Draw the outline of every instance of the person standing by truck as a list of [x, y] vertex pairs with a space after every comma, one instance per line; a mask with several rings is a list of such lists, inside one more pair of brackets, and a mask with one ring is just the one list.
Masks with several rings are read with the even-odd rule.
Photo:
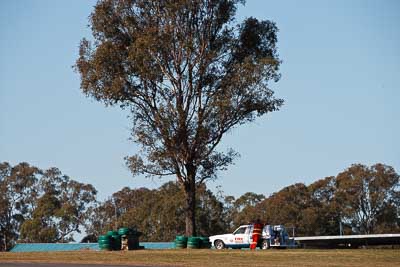
[[250, 249], [254, 250], [257, 247], [259, 240], [260, 242], [262, 230], [264, 226], [261, 222], [260, 219], [257, 219], [255, 223], [253, 225], [252, 241], [250, 245]]
[[121, 250], [126, 251], [130, 250], [129, 249], [128, 243], [128, 239], [127, 235], [122, 235], [121, 240]]

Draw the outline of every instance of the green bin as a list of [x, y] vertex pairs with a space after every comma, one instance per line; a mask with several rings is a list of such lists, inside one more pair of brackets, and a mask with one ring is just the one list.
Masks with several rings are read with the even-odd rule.
[[102, 250], [112, 250], [111, 237], [107, 235], [102, 235], [98, 237], [99, 248]]
[[209, 239], [209, 237], [200, 237], [200, 248], [211, 248], [211, 243]]
[[111, 230], [107, 232], [108, 237], [109, 236], [118, 235], [118, 232], [113, 230]]
[[187, 248], [192, 249], [196, 249], [200, 248], [201, 239], [198, 237], [189, 237], [188, 240], [187, 244]]
[[118, 234], [121, 235], [127, 235], [131, 234], [132, 230], [133, 229], [127, 228], [121, 228], [118, 230]]
[[188, 238], [185, 236], [179, 235], [177, 236], [176, 237], [176, 238], [174, 242], [175, 244], [175, 248], [180, 249], [187, 248], [187, 244]]
[[111, 241], [112, 249], [115, 250], [121, 250], [121, 236], [117, 234], [115, 234], [111, 236], [111, 240], [112, 242]]

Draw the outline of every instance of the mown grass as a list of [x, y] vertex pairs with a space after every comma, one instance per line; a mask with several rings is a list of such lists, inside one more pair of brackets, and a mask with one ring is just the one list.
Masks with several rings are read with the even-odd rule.
[[253, 251], [245, 250], [225, 250], [221, 251], [211, 250], [188, 250], [146, 250], [122, 252], [104, 252], [88, 251], [66, 252], [42, 252], [20, 253], [0, 253], [0, 262], [18, 262], [43, 263], [47, 262], [56, 263], [68, 263], [93, 264], [100, 263], [105, 264], [128, 265], [185, 266], [375, 266], [400, 266], [400, 250], [394, 249], [384, 249], [380, 250], [372, 249], [346, 250], [304, 250], [300, 249], [292, 250], [270, 250], [266, 251], [262, 250]]

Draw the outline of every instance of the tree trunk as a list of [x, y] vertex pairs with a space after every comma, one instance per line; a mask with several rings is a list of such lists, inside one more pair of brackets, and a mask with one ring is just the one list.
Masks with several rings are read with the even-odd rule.
[[189, 182], [191, 183], [185, 185], [186, 206], [185, 209], [185, 218], [186, 228], [185, 235], [188, 236], [195, 236], [196, 234], [196, 222], [195, 218], [196, 204], [196, 189], [195, 182], [193, 181]]

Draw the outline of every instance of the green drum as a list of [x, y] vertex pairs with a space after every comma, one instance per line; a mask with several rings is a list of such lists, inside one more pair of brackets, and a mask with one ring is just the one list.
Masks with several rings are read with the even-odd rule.
[[115, 234], [111, 236], [111, 240], [112, 242], [111, 241], [112, 249], [115, 250], [121, 250], [121, 236], [117, 234]]
[[118, 230], [118, 234], [121, 235], [128, 235], [133, 231], [129, 228], [121, 228]]
[[197, 249], [200, 248], [200, 240], [202, 240], [198, 237], [189, 237], [188, 240], [187, 244], [187, 248], [193, 249]]
[[180, 249], [188, 248], [187, 247], [187, 243], [185, 243], [175, 242], [175, 248]]
[[211, 248], [211, 244], [209, 238], [210, 237], [200, 237], [200, 248]]
[[118, 235], [118, 232], [116, 231], [111, 230], [107, 232], [108, 237], [109, 236]]
[[177, 241], [186, 242], [188, 241], [188, 237], [179, 235], [175, 237], [177, 238], [176, 239]]
[[110, 236], [106, 235], [102, 235], [98, 237], [99, 248], [102, 250], [110, 250], [112, 249], [111, 238]]
[[99, 241], [102, 240], [110, 240], [110, 237], [107, 235], [100, 235], [98, 239]]
[[187, 244], [188, 238], [184, 236], [178, 235], [177, 237], [176, 235], [175, 244], [175, 248], [180, 249], [187, 248]]

